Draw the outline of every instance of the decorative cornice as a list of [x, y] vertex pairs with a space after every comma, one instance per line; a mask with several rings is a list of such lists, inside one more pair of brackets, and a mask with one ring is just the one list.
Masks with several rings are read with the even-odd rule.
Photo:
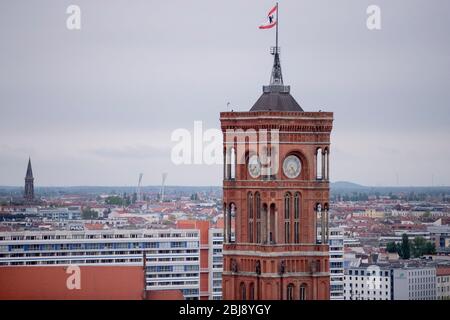
[[261, 252], [257, 251], [237, 250], [223, 250], [223, 255], [226, 256], [242, 256], [242, 255], [246, 256], [267, 257], [275, 258], [280, 257], [328, 257], [330, 252], [326, 251], [287, 251], [283, 252], [278, 251], [274, 252]]
[[[270, 278], [281, 278], [280, 274], [276, 273], [260, 273], [262, 274], [258, 276], [256, 272], [246, 272], [242, 271], [234, 272], [228, 271], [224, 271], [223, 270], [222, 275], [233, 276], [249, 276], [253, 277]], [[313, 273], [309, 272], [287, 272], [282, 275], [283, 278], [292, 277], [329, 277], [331, 273], [327, 272], [317, 272]]]

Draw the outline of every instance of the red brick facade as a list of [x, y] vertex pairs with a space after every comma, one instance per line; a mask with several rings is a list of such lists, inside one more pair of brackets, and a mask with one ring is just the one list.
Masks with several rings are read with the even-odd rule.
[[[225, 229], [223, 287], [223, 298], [234, 300], [255, 299], [293, 300], [329, 299], [329, 274], [328, 235], [329, 168], [330, 136], [332, 128], [333, 114], [329, 112], [301, 112], [259, 111], [257, 112], [223, 112], [220, 116], [222, 130], [224, 134], [224, 155], [225, 159], [223, 184]], [[268, 150], [272, 150], [272, 155], [278, 154], [278, 170], [270, 172], [270, 176], [251, 177], [248, 167], [250, 156], [260, 153], [259, 145], [267, 143]], [[284, 158], [293, 154], [300, 160], [301, 169], [298, 176], [289, 178], [283, 169]], [[251, 149], [252, 139], [241, 133], [231, 137], [226, 134], [227, 130], [252, 129], [258, 133], [258, 149]], [[266, 138], [260, 134], [262, 130], [278, 130], [278, 145], [273, 142], [274, 132]], [[233, 218], [235, 223], [235, 231], [234, 238], [230, 231]], [[317, 230], [320, 225], [321, 234], [317, 236]]]

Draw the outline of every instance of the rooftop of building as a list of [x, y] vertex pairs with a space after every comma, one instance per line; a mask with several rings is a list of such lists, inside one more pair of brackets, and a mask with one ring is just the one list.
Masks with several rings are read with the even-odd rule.
[[302, 112], [303, 110], [301, 107], [289, 92], [271, 91], [267, 91], [269, 92], [264, 92], [251, 108], [250, 111], [254, 112], [255, 111], [293, 111]]

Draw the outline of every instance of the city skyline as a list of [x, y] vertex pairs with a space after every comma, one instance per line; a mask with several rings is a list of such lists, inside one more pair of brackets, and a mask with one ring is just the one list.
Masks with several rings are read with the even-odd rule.
[[[222, 110], [248, 111], [260, 94], [261, 86], [268, 83], [272, 59], [268, 52], [273, 42], [273, 31], [262, 32], [257, 28], [272, 1], [242, 3], [235, 1], [220, 3], [171, 1], [166, 3], [136, 2], [132, 6], [113, 1], [109, 3], [78, 1], [82, 14], [82, 30], [68, 31], [65, 24], [67, 3], [54, 4], [50, 1], [42, 1], [39, 6], [21, 2], [1, 4], [0, 35], [3, 40], [0, 47], [0, 98], [2, 112], [0, 130], [0, 185], [22, 186], [28, 157], [31, 156], [36, 186], [135, 186], [140, 172], [144, 172], [143, 185], [160, 185], [162, 172], [168, 172], [168, 185], [221, 185], [222, 165], [175, 165], [170, 162], [171, 133], [178, 128], [193, 129], [194, 121], [203, 121], [205, 129], [219, 129], [218, 114]], [[366, 28], [366, 7], [372, 3], [352, 1], [344, 5], [326, 1], [314, 3], [293, 3], [280, 1], [282, 62], [285, 83], [292, 86], [292, 94], [305, 111], [331, 111], [336, 115], [330, 157], [332, 161], [330, 181], [348, 181], [371, 186], [401, 186], [450, 185], [450, 168], [446, 165], [450, 156], [448, 148], [450, 109], [450, 94], [446, 88], [450, 75], [450, 46], [446, 38], [450, 23], [446, 18], [450, 5], [442, 0], [430, 7], [418, 1], [378, 2], [382, 15], [382, 30], [371, 31]]]

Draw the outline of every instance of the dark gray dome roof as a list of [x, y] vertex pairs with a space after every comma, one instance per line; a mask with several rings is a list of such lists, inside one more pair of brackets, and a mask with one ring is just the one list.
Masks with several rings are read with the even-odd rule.
[[301, 107], [289, 92], [264, 92], [256, 102], [250, 110], [251, 111], [293, 111], [302, 112], [303, 110]]

